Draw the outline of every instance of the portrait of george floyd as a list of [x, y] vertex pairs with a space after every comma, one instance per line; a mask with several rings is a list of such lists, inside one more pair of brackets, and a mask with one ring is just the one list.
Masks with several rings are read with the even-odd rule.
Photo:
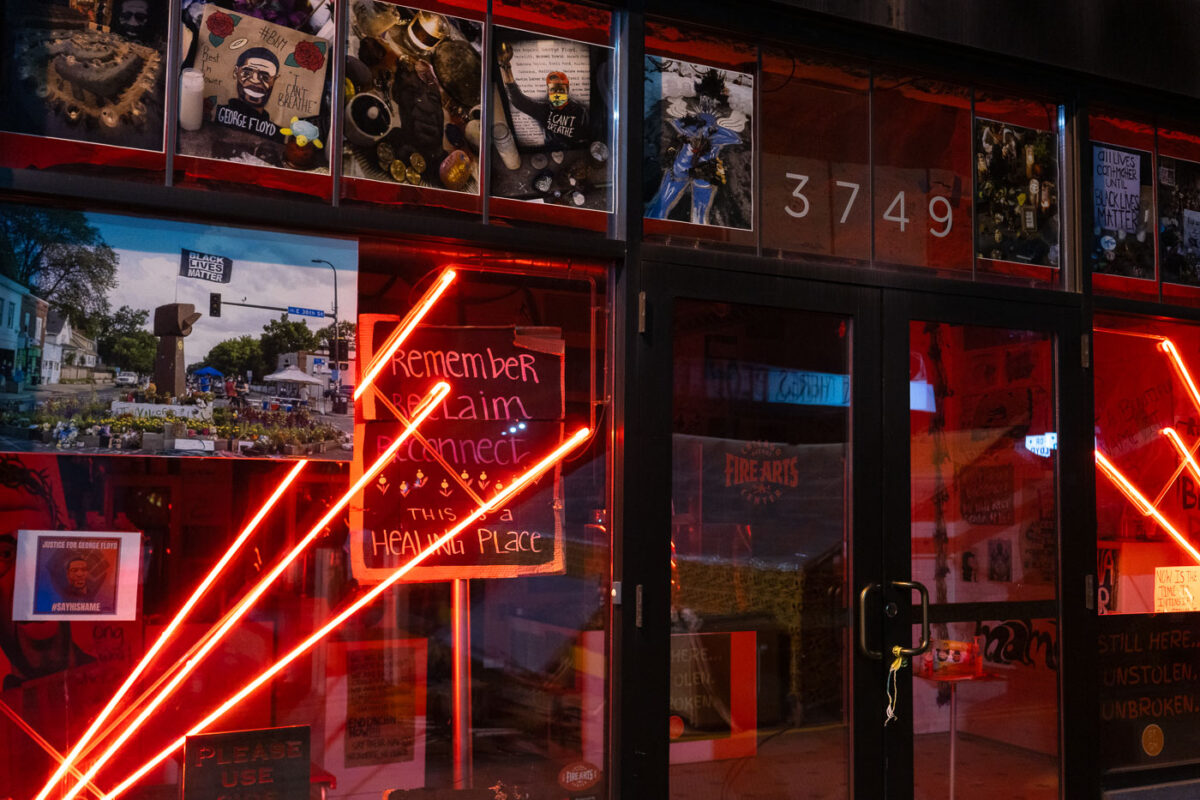
[[110, 615], [115, 612], [115, 580], [121, 540], [108, 538], [80, 539], [46, 536], [38, 539], [34, 602], [34, 611], [39, 614], [82, 613]]

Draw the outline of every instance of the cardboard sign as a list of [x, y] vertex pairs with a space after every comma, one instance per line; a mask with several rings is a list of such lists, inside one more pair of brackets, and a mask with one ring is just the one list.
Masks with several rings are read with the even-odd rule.
[[1193, 611], [1200, 610], [1200, 567], [1196, 566], [1155, 567], [1154, 596], [1154, 609], [1155, 613]]
[[309, 726], [291, 726], [285, 727], [195, 735], [186, 737], [182, 795], [184, 800], [256, 800], [263, 797], [308, 797], [311, 767]]
[[1095, 146], [1093, 150], [1094, 217], [1096, 224], [1105, 229], [1129, 232], [1135, 232], [1138, 228], [1141, 206], [1141, 163], [1138, 154], [1111, 148]]
[[[386, 402], [407, 417], [414, 412], [435, 382], [445, 379], [452, 390], [363, 493], [351, 512], [352, 567], [358, 581], [377, 581], [386, 578], [562, 441], [564, 412], [564, 343], [559, 329], [499, 327], [429, 327], [418, 329], [395, 354], [376, 382], [377, 390], [364, 396], [355, 428], [356, 448], [353, 479], [362, 474], [405, 428]], [[556, 468], [502, 507], [472, 525], [409, 573], [408, 579], [421, 581], [557, 573], [563, 570], [561, 472]], [[367, 361], [397, 325], [397, 317], [360, 316], [361, 347]]]
[[287, 128], [294, 118], [309, 119], [319, 114], [330, 48], [326, 40], [252, 17], [240, 15], [208, 3], [204, 8], [197, 45], [196, 66], [203, 71], [205, 106], [215, 123], [272, 139], [281, 139], [280, 129]]

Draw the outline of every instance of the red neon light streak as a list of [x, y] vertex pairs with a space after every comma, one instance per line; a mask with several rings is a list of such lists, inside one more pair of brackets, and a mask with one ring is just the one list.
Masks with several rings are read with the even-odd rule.
[[1110, 480], [1131, 502], [1144, 516], [1151, 517], [1200, 565], [1200, 552], [1156, 509], [1149, 502], [1133, 484], [1097, 449], [1095, 453], [1096, 463]]
[[[90, 781], [147, 719], [173, 692], [271, 585], [358, 493], [382, 470], [412, 433], [436, 407], [449, 391], [449, 384], [440, 381], [427, 396], [417, 412], [404, 430], [349, 489], [310, 530], [308, 534], [244, 597], [210, 638], [171, 680], [153, 700], [149, 701], [136, 718], [125, 728], [105, 751], [92, 762], [85, 774]], [[81, 787], [80, 781], [60, 799], [71, 800], [76, 797]]]
[[1198, 464], [1192, 454], [1186, 447], [1174, 429], [1170, 427], [1161, 429], [1161, 433], [1167, 436], [1177, 451], [1184, 463], [1195, 480], [1200, 484], [1200, 464]]
[[[0, 699], [0, 710], [24, 732], [43, 750], [59, 763], [66, 763], [64, 757], [14, 710]], [[86, 787], [98, 797], [103, 797], [103, 791], [89, 781]], [[83, 774], [73, 766], [69, 768], [73, 777], [82, 778]]]
[[1185, 385], [1196, 409], [1200, 413], [1200, 393], [1172, 340], [1165, 338], [1158, 345], [1159, 349], [1167, 354], [1175, 370]]
[[420, 302], [406, 317], [397, 331], [392, 334], [377, 354], [353, 393], [353, 399], [357, 401], [377, 376], [398, 348], [412, 332], [456, 277], [456, 271], [448, 268], [442, 274], [435, 284], [426, 293]]
[[55, 784], [61, 780], [69, 768], [74, 764], [103, 723], [109, 717], [137, 680], [166, 644], [172, 639], [185, 618], [200, 600], [232, 559], [307, 464], [307, 460], [299, 460], [223, 555], [193, 592], [158, 638], [135, 667], [68, 754], [57, 770], [37, 796], [36, 800], [44, 800]]
[[478, 519], [510, 498], [564, 457], [587, 438], [590, 432], [586, 427], [578, 431], [547, 456], [478, 508], [382, 581], [248, 683], [182, 736], [169, 745], [104, 796], [104, 800], [111, 800], [119, 796], [184, 744], [187, 736], [199, 734], [295, 660], [300, 657], [331, 632], [393, 585], [397, 581]]

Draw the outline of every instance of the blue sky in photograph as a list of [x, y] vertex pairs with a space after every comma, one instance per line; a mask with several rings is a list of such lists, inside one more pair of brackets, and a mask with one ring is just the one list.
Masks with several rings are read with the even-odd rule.
[[[333, 272], [327, 264], [314, 264], [311, 259], [324, 259], [336, 265], [339, 319], [354, 320], [357, 313], [357, 241], [92, 213], [87, 217], [119, 256], [118, 286], [107, 295], [113, 311], [124, 305], [153, 312], [154, 307], [172, 302], [191, 303], [203, 315], [185, 341], [185, 364], [200, 361], [217, 342], [247, 334], [258, 336], [267, 322], [279, 318], [280, 312], [223, 305], [221, 318], [208, 318], [209, 292], [220, 292], [224, 303], [239, 302], [281, 307], [295, 306], [333, 312]], [[233, 261], [231, 282], [223, 284], [179, 276], [181, 248], [227, 257]], [[313, 331], [329, 326], [333, 320], [292, 316], [291, 321], [304, 321]]]

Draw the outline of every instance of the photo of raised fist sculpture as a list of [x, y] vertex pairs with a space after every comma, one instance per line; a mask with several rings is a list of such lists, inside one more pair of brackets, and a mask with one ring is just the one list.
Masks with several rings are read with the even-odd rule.
[[159, 339], [155, 362], [155, 383], [159, 392], [165, 392], [177, 398], [184, 393], [186, 375], [183, 338], [190, 334], [195, 323], [202, 315], [194, 310], [194, 304], [172, 303], [155, 308], [153, 332]]

